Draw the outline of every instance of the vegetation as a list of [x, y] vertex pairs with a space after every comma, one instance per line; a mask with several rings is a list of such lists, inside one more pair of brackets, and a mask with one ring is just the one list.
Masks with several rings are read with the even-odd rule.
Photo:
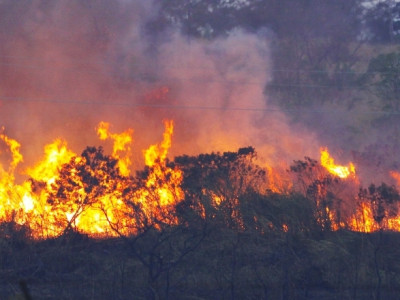
[[[355, 192], [354, 202], [346, 202], [346, 193], [354, 192], [351, 186], [327, 173], [311, 158], [295, 161], [288, 172], [293, 178], [294, 188], [281, 193], [270, 188], [267, 173], [255, 163], [256, 154], [252, 146], [234, 152], [203, 154], [196, 156], [182, 156], [168, 162], [168, 167], [182, 170], [184, 199], [172, 205], [173, 209], [149, 215], [140, 202], [134, 201], [136, 190], [144, 189], [155, 207], [160, 205], [152, 187], [146, 186], [145, 181], [152, 172], [151, 167], [128, 178], [119, 173], [116, 161], [103, 153], [101, 148], [90, 147], [62, 168], [59, 179], [48, 192], [47, 202], [57, 207], [74, 205], [75, 209], [70, 219], [61, 224], [66, 230], [58, 237], [39, 241], [32, 238], [30, 228], [12, 221], [0, 224], [0, 299], [7, 299], [67, 299], [354, 299], [397, 299], [400, 288], [400, 233], [389, 231], [388, 219], [398, 215], [399, 194], [396, 188], [385, 183], [363, 187]], [[350, 111], [358, 105], [368, 104], [370, 114], [353, 127], [361, 128], [389, 128], [392, 145], [400, 146], [399, 123], [400, 53], [397, 48], [398, 38], [394, 24], [399, 7], [383, 3], [367, 11], [358, 0], [325, 1], [325, 5], [319, 5], [320, 0], [285, 1], [281, 0], [247, 1], [236, 7], [230, 1], [196, 1], [172, 0], [158, 1], [160, 13], [146, 28], [152, 35], [163, 33], [169, 25], [178, 25], [189, 39], [212, 39], [224, 36], [236, 28], [258, 33], [272, 42], [273, 79], [264, 87], [271, 100], [299, 119], [298, 112], [327, 104], [338, 104]], [[104, 239], [88, 237], [77, 230], [73, 222], [89, 208], [97, 208], [109, 218], [108, 211], [98, 199], [117, 188], [123, 187], [123, 199], [130, 208], [129, 214], [106, 219], [115, 237]], [[373, 218], [379, 226], [377, 231], [369, 233], [351, 231], [345, 222], [363, 203], [371, 204]], [[128, 219], [136, 234], [126, 234], [121, 228], [120, 216]], [[49, 187], [32, 179], [32, 186], [41, 192]], [[367, 160], [377, 165], [381, 164], [367, 155]]]
[[[330, 176], [312, 158], [294, 162], [290, 171], [297, 180], [297, 186], [305, 188], [303, 192], [294, 190], [288, 193], [275, 193], [268, 189], [267, 173], [255, 163], [256, 154], [254, 148], [248, 147], [235, 152], [217, 153], [178, 157], [168, 165], [181, 168], [184, 175], [182, 186], [186, 197], [167, 214], [155, 214], [146, 222], [141, 222], [136, 234], [126, 235], [110, 221], [110, 226], [119, 235], [115, 238], [95, 239], [78, 232], [71, 221], [61, 236], [41, 241], [33, 240], [28, 227], [11, 222], [0, 224], [0, 275], [1, 279], [0, 296], [4, 299], [23, 299], [24, 289], [35, 299], [279, 299], [395, 299], [400, 285], [398, 257], [400, 246], [400, 234], [386, 231], [383, 219], [397, 213], [396, 207], [400, 198], [396, 188], [384, 184], [359, 190], [359, 197], [373, 205], [375, 217], [382, 230], [372, 233], [351, 232], [344, 226], [334, 231], [326, 209], [338, 209], [340, 195], [345, 183]], [[108, 173], [107, 179], [120, 176], [115, 168], [115, 160], [103, 154], [102, 150], [89, 147], [81, 155], [87, 159], [85, 164], [75, 156], [62, 169], [68, 171], [79, 162], [78, 175], [83, 175], [88, 200], [77, 199], [77, 212], [83, 212], [84, 205], [95, 205], [103, 179], [93, 176], [95, 170]], [[140, 206], [135, 206], [132, 218], [143, 218]], [[60, 201], [59, 205], [63, 205], [60, 191], [56, 200], [50, 194], [49, 201]], [[136, 183], [149, 172], [136, 174]], [[73, 180], [65, 189], [74, 190]], [[135, 184], [131, 189], [139, 189]]]

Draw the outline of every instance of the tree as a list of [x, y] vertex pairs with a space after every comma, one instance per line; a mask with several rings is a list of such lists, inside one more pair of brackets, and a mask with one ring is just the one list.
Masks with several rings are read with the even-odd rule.
[[174, 165], [178, 166], [184, 173], [184, 178], [182, 186], [186, 196], [187, 201], [191, 202], [194, 210], [207, 219], [212, 219], [214, 224], [216, 220], [220, 220], [223, 226], [238, 228], [242, 226], [239, 200], [241, 196], [250, 191], [260, 191], [265, 183], [265, 171], [254, 163], [256, 156], [255, 148], [250, 147], [240, 149], [236, 152], [215, 153], [209, 154], [202, 154], [196, 157], [183, 156], [175, 158]]
[[159, 1], [160, 11], [159, 19], [155, 22], [151, 22], [149, 25], [154, 28], [154, 24], [159, 23], [167, 23], [174, 25], [178, 25], [182, 32], [190, 37], [199, 38], [213, 38], [226, 35], [232, 29], [241, 25], [238, 16], [239, 8], [230, 6], [226, 2], [209, 0], [195, 1], [169, 0], [171, 1]]
[[371, 206], [374, 220], [378, 223], [381, 229], [387, 227], [386, 221], [390, 218], [397, 216], [398, 210], [398, 206], [400, 199], [399, 193], [395, 187], [383, 183], [379, 186], [374, 185], [376, 184], [372, 184], [367, 188], [360, 188], [359, 195], [359, 200], [369, 202]]
[[[99, 199], [103, 196], [114, 192], [117, 188], [118, 183], [122, 178], [117, 167], [117, 161], [110, 156], [104, 155], [102, 147], [87, 147], [82, 153], [81, 157], [73, 157], [70, 162], [64, 165], [60, 171], [58, 178], [48, 191], [48, 197], [47, 201], [59, 215], [59, 221], [64, 227], [64, 231], [74, 229], [76, 219], [88, 208], [99, 204]], [[69, 219], [66, 219], [66, 214], [69, 214]]]
[[400, 110], [400, 52], [393, 52], [386, 54], [381, 54], [370, 60], [366, 74], [364, 75], [365, 85], [371, 87], [370, 91], [379, 97], [381, 101], [381, 109], [387, 111], [391, 111], [399, 112]]
[[[130, 252], [131, 256], [139, 262], [144, 269], [143, 296], [147, 299], [169, 299], [171, 292], [182, 279], [178, 277], [187, 275], [188, 270], [181, 270], [180, 267], [190, 254], [196, 251], [208, 233], [208, 229], [205, 223], [194, 215], [185, 201], [180, 201], [180, 192], [171, 178], [173, 170], [165, 165], [165, 163], [158, 160], [152, 167], [146, 167], [144, 171], [137, 172], [136, 177], [131, 179], [134, 184], [129, 185], [124, 189], [123, 200], [129, 208], [120, 216], [127, 221], [123, 225], [128, 226], [128, 230], [120, 224], [119, 220], [108, 218], [109, 214], [104, 209], [104, 214], [107, 218], [110, 228], [123, 240]], [[160, 193], [160, 189], [165, 189], [167, 184], [170, 197], [175, 200], [170, 203], [164, 203], [165, 193]]]
[[400, 5], [394, 1], [379, 1], [378, 3], [367, 10], [364, 17], [368, 38], [371, 42], [380, 43], [393, 43], [396, 39], [396, 35], [398, 35], [398, 30], [396, 22], [400, 16]]
[[359, 61], [358, 50], [363, 42], [360, 38], [363, 28], [363, 0], [339, 0], [333, 1], [303, 0], [299, 1], [279, 0], [229, 1], [212, 1], [208, 0], [194, 1], [170, 0], [172, 1], [159, 1], [160, 11], [159, 19], [148, 25], [153, 28], [159, 28], [159, 24], [167, 24], [178, 25], [182, 32], [190, 38], [204, 38], [211, 39], [228, 35], [234, 29], [239, 28], [249, 32], [258, 33], [261, 38], [269, 39], [274, 63], [273, 77], [266, 87], [266, 93], [272, 94], [279, 105], [292, 106], [314, 105], [315, 99], [327, 101], [341, 99], [348, 99], [351, 95], [351, 87], [358, 86], [357, 77], [354, 73], [355, 65]]
[[374, 249], [374, 264], [377, 280], [376, 295], [376, 299], [380, 300], [381, 294], [382, 277], [380, 269], [381, 267], [379, 254], [383, 245], [382, 240], [383, 229], [387, 227], [386, 221], [390, 218], [397, 216], [398, 208], [398, 204], [400, 200], [400, 196], [399, 193], [395, 187], [382, 183], [379, 187], [372, 184], [366, 189], [360, 188], [359, 197], [362, 201], [366, 201], [370, 203], [372, 210], [374, 220], [379, 224], [379, 237], [377, 241], [373, 241]]
[[312, 204], [314, 213], [314, 217], [321, 230], [326, 231], [337, 230], [345, 225], [343, 221], [348, 220], [351, 214], [356, 209], [348, 202], [343, 201], [342, 197], [347, 197], [352, 196], [345, 193], [352, 193], [352, 183], [347, 184], [345, 181], [331, 174], [316, 161], [306, 157], [304, 161], [296, 161], [291, 165], [290, 169], [294, 176], [295, 189], [305, 196]]

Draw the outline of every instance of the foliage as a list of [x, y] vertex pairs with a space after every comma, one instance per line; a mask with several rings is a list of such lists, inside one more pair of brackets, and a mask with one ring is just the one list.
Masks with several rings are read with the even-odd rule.
[[400, 196], [398, 190], [393, 186], [389, 186], [383, 182], [380, 186], [376, 186], [372, 184], [366, 189], [361, 188], [359, 194], [360, 199], [370, 202], [372, 207], [374, 219], [378, 222], [380, 226], [383, 226], [384, 219], [392, 217], [397, 216], [398, 210], [398, 204], [400, 200]]
[[[288, 299], [316, 299], [334, 297], [342, 299], [368, 299], [376, 295], [375, 291], [365, 290], [365, 286], [376, 287], [382, 296], [390, 299], [400, 287], [397, 259], [400, 240], [398, 233], [364, 234], [342, 230], [332, 231], [332, 217], [326, 209], [337, 210], [344, 183], [328, 174], [316, 161], [310, 158], [294, 162], [290, 172], [297, 181], [298, 190], [279, 195], [265, 188], [266, 173], [256, 162], [256, 152], [251, 146], [234, 152], [217, 153], [178, 157], [164, 168], [180, 168], [183, 173], [183, 189], [186, 197], [168, 214], [145, 215], [142, 206], [133, 200], [136, 190], [145, 188], [146, 177], [153, 173], [150, 168], [136, 174], [136, 178], [124, 178], [120, 176], [114, 160], [103, 153], [102, 148], [87, 148], [80, 158], [75, 157], [61, 169], [62, 178], [53, 186], [54, 193], [49, 196], [54, 205], [62, 205], [71, 198], [79, 204], [82, 212], [88, 206], [95, 206], [98, 200], [119, 178], [126, 184], [124, 200], [132, 205], [130, 217], [138, 224], [136, 233], [128, 235], [110, 220], [110, 225], [119, 238], [93, 239], [73, 231], [68, 231], [58, 238], [32, 242], [28, 230], [19, 224], [2, 224], [0, 231], [0, 278], [5, 279], [8, 285], [0, 285], [0, 296], [6, 299], [18, 295], [18, 282], [25, 282], [33, 298], [44, 299], [85, 299], [89, 298], [104, 299], [257, 299], [261, 298]], [[384, 222], [384, 218], [396, 214], [399, 195], [394, 187], [383, 184], [360, 190], [359, 197], [373, 205], [377, 221]], [[84, 194], [74, 194], [75, 189], [83, 188]], [[149, 194], [156, 203], [158, 196]], [[334, 222], [341, 222], [337, 215]]]
[[398, 112], [400, 109], [400, 100], [399, 96], [400, 92], [400, 52], [392, 52], [387, 54], [381, 54], [375, 57], [370, 60], [367, 72], [364, 78], [366, 85], [372, 86], [372, 92], [376, 94], [381, 99], [382, 105], [381, 109], [390, 112]]
[[327, 1], [323, 3], [317, 0], [297, 1], [268, 0], [258, 1], [250, 1], [240, 4], [234, 4], [229, 1], [191, 1], [173, 0], [171, 1], [159, 1], [160, 9], [160, 23], [178, 25], [185, 35], [189, 38], [204, 38], [211, 39], [227, 35], [236, 28], [240, 28], [246, 31], [255, 32], [270, 41], [274, 65], [273, 77], [266, 87], [266, 91], [277, 104], [292, 107], [301, 107], [311, 105], [316, 102], [350, 98], [349, 91], [353, 88], [358, 86], [357, 77], [355, 68], [360, 59], [357, 53], [361, 44], [360, 37], [363, 30], [363, 23], [362, 18], [364, 9], [360, 0], [351, 0]]
[[184, 173], [184, 178], [182, 187], [185, 192], [186, 199], [192, 206], [192, 208], [205, 218], [215, 221], [219, 220], [223, 226], [228, 226], [237, 228], [242, 226], [241, 213], [238, 209], [240, 205], [239, 200], [241, 196], [248, 192], [260, 190], [265, 179], [265, 171], [254, 163], [256, 156], [255, 148], [250, 147], [240, 149], [236, 152], [231, 152], [206, 154], [202, 154], [196, 157], [183, 156], [175, 158], [174, 165], [178, 166]]
[[396, 41], [396, 36], [398, 36], [398, 28], [396, 28], [395, 23], [398, 19], [400, 15], [400, 5], [392, 1], [380, 1], [367, 11], [364, 17], [368, 32], [370, 41], [377, 43], [391, 43]]
[[[122, 180], [117, 167], [117, 161], [109, 156], [103, 154], [103, 148], [87, 147], [79, 157], [73, 157], [69, 163], [64, 165], [60, 171], [59, 177], [49, 190], [49, 195], [47, 200], [54, 208], [61, 209], [70, 213], [72, 217], [68, 221], [66, 230], [72, 229], [75, 220], [89, 207], [96, 204], [100, 197], [115, 189], [118, 179]], [[74, 211], [69, 211], [72, 207]]]
[[346, 183], [342, 182], [339, 178], [332, 175], [316, 161], [307, 157], [306, 156], [304, 161], [295, 161], [293, 165], [290, 168], [291, 172], [295, 174], [295, 185], [297, 186], [297, 190], [301, 191], [312, 206], [314, 218], [323, 231], [330, 231], [342, 226], [343, 222], [342, 221], [347, 219], [350, 217], [349, 212], [352, 210], [347, 207], [343, 207], [342, 202], [343, 202], [341, 192], [347, 189]]

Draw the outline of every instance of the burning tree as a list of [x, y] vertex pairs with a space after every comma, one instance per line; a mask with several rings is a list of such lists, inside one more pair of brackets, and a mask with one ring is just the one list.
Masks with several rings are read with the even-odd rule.
[[221, 221], [221, 225], [236, 228], [240, 228], [244, 226], [242, 218], [240, 198], [247, 193], [253, 191], [260, 192], [266, 185], [266, 172], [254, 163], [256, 156], [255, 148], [250, 147], [240, 149], [236, 152], [232, 152], [205, 154], [191, 157], [187, 156], [183, 156], [175, 158], [174, 165], [178, 166], [183, 172], [184, 176], [182, 187], [185, 192], [186, 198], [192, 205], [192, 207], [202, 218], [215, 220], [217, 219]]
[[51, 205], [52, 209], [61, 213], [56, 220], [61, 224], [65, 231], [77, 228], [78, 224], [80, 229], [87, 232], [97, 232], [102, 233], [104, 229], [104, 225], [107, 221], [102, 215], [105, 211], [109, 219], [118, 219], [120, 213], [118, 211], [121, 207], [120, 199], [123, 188], [133, 184], [121, 175], [117, 166], [118, 161], [110, 156], [104, 155], [102, 147], [87, 147], [80, 157], [73, 157], [68, 164], [64, 164], [59, 173], [58, 180], [48, 188], [48, 197], [47, 201]]
[[357, 185], [357, 180], [355, 176], [355, 168], [351, 162], [348, 167], [336, 165], [330, 155], [326, 148], [321, 148], [321, 163], [310, 158], [306, 157], [304, 161], [295, 161], [290, 170], [295, 176], [295, 188], [308, 198], [314, 206], [314, 216], [321, 229], [329, 231], [347, 227], [347, 221], [355, 210], [355, 203], [353, 200], [354, 189]]
[[[45, 156], [40, 162], [25, 171], [31, 178], [21, 184], [15, 184], [15, 169], [23, 159], [19, 151], [19, 144], [2, 133], [0, 137], [11, 153], [9, 169], [1, 167], [0, 194], [3, 208], [1, 221], [14, 221], [19, 224], [28, 224], [35, 238], [55, 237], [70, 229], [94, 236], [126, 236], [138, 234], [142, 228], [161, 228], [165, 225], [178, 225], [182, 221], [174, 214], [180, 203], [202, 219], [240, 230], [250, 227], [271, 228], [288, 231], [288, 224], [297, 223], [258, 215], [257, 209], [249, 210], [258, 199], [271, 203], [272, 195], [276, 198], [287, 199], [300, 193], [313, 205], [315, 222], [325, 231], [347, 228], [358, 231], [373, 230], [374, 226], [361, 227], [356, 224], [372, 222], [379, 225], [383, 218], [383, 206], [387, 207], [387, 201], [379, 200], [394, 194], [385, 192], [391, 189], [380, 187], [376, 190], [372, 187], [357, 195], [355, 191], [359, 184], [353, 164], [337, 165], [326, 148], [321, 148], [321, 162], [306, 157], [304, 161], [295, 161], [288, 172], [279, 171], [275, 166], [259, 167], [255, 151], [253, 147], [242, 148], [235, 152], [214, 153], [195, 156], [180, 156], [171, 162], [167, 158], [173, 132], [173, 121], [164, 121], [165, 131], [161, 143], [152, 145], [144, 153], [146, 168], [131, 176], [131, 148], [133, 130], [129, 129], [121, 133], [111, 133], [109, 123], [101, 122], [97, 129], [100, 139], [111, 139], [113, 143], [112, 155], [105, 155], [101, 147], [87, 147], [79, 157], [68, 149], [65, 141], [58, 139], [45, 147]], [[398, 228], [397, 210], [391, 209], [385, 215], [387, 228]], [[368, 204], [376, 215], [365, 219], [365, 212], [360, 214], [360, 209], [368, 208]], [[270, 206], [271, 211], [278, 206]]]
[[[384, 228], [390, 229], [394, 224], [393, 219], [397, 217], [400, 198], [399, 192], [397, 190], [394, 186], [390, 186], [384, 183], [379, 186], [372, 184], [367, 188], [361, 188], [358, 195], [361, 202], [361, 208], [363, 208], [363, 216], [372, 214], [372, 217], [377, 223], [381, 229]], [[367, 226], [369, 222], [365, 222]], [[367, 209], [370, 208], [370, 211]]]
[[[343, 245], [332, 248], [333, 241], [312, 241], [315, 234], [323, 239], [334, 234], [320, 235], [321, 230], [327, 232], [349, 229], [356, 231], [372, 231], [398, 228], [399, 220], [397, 216], [399, 195], [395, 187], [384, 184], [355, 191], [359, 186], [354, 164], [336, 165], [326, 148], [321, 148], [321, 161], [308, 158], [294, 162], [289, 171], [281, 170], [271, 166], [261, 167], [258, 163], [255, 148], [241, 148], [235, 152], [216, 153], [177, 157], [171, 162], [167, 157], [173, 131], [173, 123], [166, 120], [163, 140], [143, 151], [146, 168], [131, 175], [130, 149], [132, 129], [119, 134], [110, 132], [105, 122], [98, 126], [99, 137], [113, 140], [112, 155], [106, 155], [101, 147], [88, 147], [79, 155], [74, 154], [61, 139], [45, 147], [45, 155], [42, 161], [25, 171], [31, 178], [22, 184], [15, 183], [14, 171], [22, 159], [17, 142], [3, 135], [2, 140], [11, 153], [9, 168], [1, 167], [0, 192], [3, 210], [0, 238], [20, 243], [29, 234], [38, 239], [62, 236], [66, 233], [76, 232], [98, 238], [117, 237], [127, 256], [119, 262], [125, 266], [134, 261], [135, 272], [143, 273], [136, 282], [140, 287], [136, 292], [148, 299], [169, 298], [175, 289], [183, 289], [182, 281], [188, 282], [192, 269], [186, 266], [194, 260], [197, 268], [205, 272], [207, 279], [212, 269], [213, 284], [225, 290], [222, 296], [240, 297], [246, 293], [239, 278], [248, 278], [248, 282], [256, 282], [265, 288], [264, 296], [270, 292], [271, 287], [279, 283], [282, 297], [289, 297], [297, 292], [292, 286], [335, 280], [336, 273], [342, 270], [348, 271], [350, 267], [344, 264], [327, 264], [323, 259], [315, 260], [314, 256], [322, 253], [336, 259], [337, 250], [341, 252], [340, 257], [351, 260]], [[382, 258], [377, 255], [379, 247], [383, 247], [380, 241], [373, 251], [375, 262]], [[321, 273], [334, 267], [335, 271], [321, 279]], [[379, 273], [383, 267], [380, 263], [375, 263], [374, 272]], [[216, 260], [215, 265], [207, 261], [210, 252]], [[314, 275], [311, 279], [307, 277], [310, 272]]]

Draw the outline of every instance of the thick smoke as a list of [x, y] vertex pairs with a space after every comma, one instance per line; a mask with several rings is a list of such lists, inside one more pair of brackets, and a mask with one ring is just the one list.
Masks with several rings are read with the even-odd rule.
[[290, 162], [294, 159], [301, 159], [305, 156], [318, 157], [319, 145], [310, 133], [289, 125], [286, 116], [275, 107], [269, 104], [263, 88], [269, 79], [270, 59], [268, 37], [262, 34], [251, 34], [238, 30], [226, 37], [213, 40], [200, 40], [181, 35], [178, 29], [166, 28], [156, 33], [150, 31], [147, 25], [157, 14], [157, 7], [149, 1], [6, 1], [0, 2], [0, 123], [4, 127], [7, 135], [21, 142], [22, 150], [27, 162], [37, 160], [45, 144], [58, 137], [65, 138], [73, 150], [79, 153], [88, 145], [100, 145], [94, 129], [101, 120], [111, 122], [113, 132], [121, 132], [128, 128], [134, 128], [135, 163], [141, 164], [141, 150], [161, 139], [163, 119], [174, 119], [176, 126], [171, 156], [216, 151], [236, 151], [238, 147], [254, 146], [261, 157], [270, 163]]

